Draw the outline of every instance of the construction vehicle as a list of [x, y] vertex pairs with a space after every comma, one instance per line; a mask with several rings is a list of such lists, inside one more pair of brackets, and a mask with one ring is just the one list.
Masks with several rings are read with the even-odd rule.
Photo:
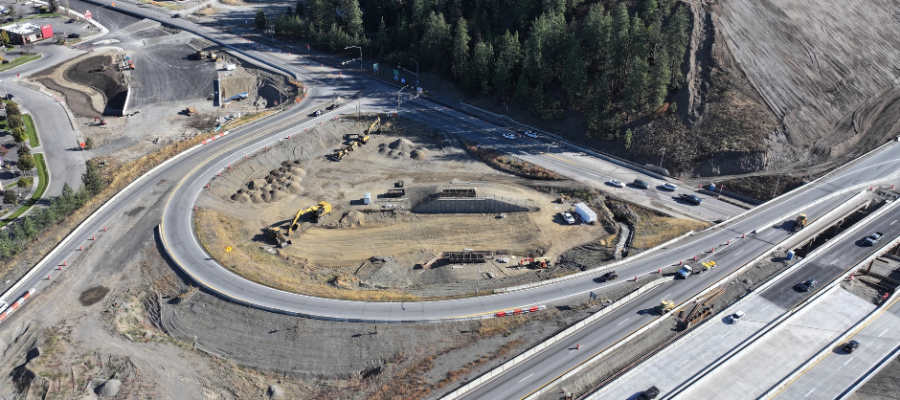
[[675, 308], [675, 304], [673, 301], [669, 300], [662, 300], [659, 306], [657, 306], [657, 311], [658, 311], [660, 315], [662, 315], [673, 310]]
[[266, 234], [271, 238], [276, 241], [279, 246], [283, 248], [291, 244], [291, 241], [286, 238], [282, 232], [281, 228], [278, 227], [266, 228]]
[[799, 214], [795, 220], [794, 222], [793, 231], [796, 232], [802, 229], [806, 226], [807, 222], [807, 215], [805, 214]]
[[107, 122], [105, 118], [103, 118], [95, 117], [95, 121], [97, 124], [98, 125], [107, 125]]
[[186, 115], [190, 117], [191, 116], [197, 115], [200, 113], [193, 107], [189, 107], [185, 109], [185, 111]]
[[704, 269], [708, 271], [709, 270], [713, 268], [717, 265], [715, 261], [710, 260], [710, 261], [703, 262], [701, 265], [705, 268]]
[[317, 221], [323, 218], [331, 212], [332, 208], [331, 204], [324, 201], [320, 201], [317, 206], [312, 206], [306, 209], [300, 211], [295, 218], [290, 227], [292, 232], [296, 230], [295, 226], [296, 224], [298, 229], [300, 225], [297, 225], [297, 221], [301, 216], [310, 213], [315, 213], [314, 219]]
[[347, 154], [347, 153], [344, 149], [340, 149], [330, 156], [333, 160], [338, 161], [342, 160]]
[[355, 141], [351, 142], [350, 143], [346, 148], [347, 151], [352, 151], [356, 149], [359, 144]]
[[685, 266], [677, 271], [677, 275], [684, 279], [687, 279], [689, 275], [693, 274], [693, 269], [689, 266], [685, 265]]
[[523, 258], [519, 263], [519, 267], [527, 267], [541, 269], [547, 268], [547, 265], [550, 260], [544, 257], [545, 258]]
[[404, 196], [405, 194], [405, 189], [390, 189], [386, 192], [385, 197], [390, 198], [399, 198]]
[[370, 136], [367, 134], [353, 134], [356, 136], [351, 139], [351, 140], [355, 140], [358, 144], [362, 145], [366, 143], [370, 140]]
[[367, 136], [372, 134], [373, 130], [377, 125], [378, 130], [376, 131], [380, 133], [381, 131], [380, 117], [378, 117], [369, 127], [366, 132]]

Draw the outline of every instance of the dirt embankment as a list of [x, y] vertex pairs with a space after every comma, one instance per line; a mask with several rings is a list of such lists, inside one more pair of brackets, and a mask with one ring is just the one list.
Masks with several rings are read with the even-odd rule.
[[88, 86], [100, 92], [106, 100], [106, 109], [111, 110], [124, 110], [128, 89], [124, 82], [123, 73], [118, 71], [114, 63], [113, 55], [98, 55], [82, 60], [64, 71], [63, 76], [66, 80], [74, 82]]

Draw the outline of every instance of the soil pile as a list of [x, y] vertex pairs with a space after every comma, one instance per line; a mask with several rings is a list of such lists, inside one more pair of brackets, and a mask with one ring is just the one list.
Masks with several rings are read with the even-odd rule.
[[284, 161], [279, 168], [273, 169], [266, 177], [253, 180], [247, 183], [233, 195], [231, 197], [232, 200], [243, 204], [252, 203], [267, 203], [284, 199], [290, 195], [302, 194], [304, 190], [300, 183], [307, 172], [298, 166], [302, 163], [298, 160], [294, 161]]
[[423, 149], [415, 149], [417, 150], [413, 150], [410, 154], [412, 158], [418, 160], [423, 160], [427, 158], [428, 156], [427, 150]]
[[418, 146], [408, 139], [401, 138], [387, 145], [381, 144], [379, 152], [391, 158], [397, 159], [411, 157], [420, 160], [427, 158], [427, 152], [423, 147]]
[[111, 379], [98, 387], [97, 394], [102, 397], [115, 397], [119, 393], [121, 382], [115, 379]]

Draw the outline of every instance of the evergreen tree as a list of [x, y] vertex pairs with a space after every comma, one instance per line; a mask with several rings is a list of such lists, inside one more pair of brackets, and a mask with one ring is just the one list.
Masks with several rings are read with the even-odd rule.
[[310, 20], [319, 30], [323, 30], [329, 27], [333, 24], [335, 17], [334, 9], [332, 4], [332, 0], [309, 0], [308, 4], [308, 8], [310, 16]]
[[632, 24], [630, 29], [631, 37], [631, 57], [647, 59], [649, 55], [649, 44], [648, 46], [649, 34], [647, 28], [643, 21], [636, 16], [632, 20]]
[[466, 77], [468, 89], [470, 93], [476, 93], [480, 92], [486, 94], [491, 92], [489, 81], [493, 67], [492, 65], [494, 56], [493, 46], [490, 43], [480, 42], [475, 45], [472, 59], [469, 65]]
[[443, 15], [432, 12], [425, 24], [425, 31], [420, 42], [420, 50], [423, 60], [428, 60], [435, 69], [440, 68], [443, 64], [443, 51], [450, 35], [449, 30], [449, 26], [445, 21]]
[[583, 58], [583, 51], [580, 44], [580, 41], [577, 36], [571, 34], [568, 46], [568, 50], [564, 64], [563, 83], [569, 97], [569, 101], [574, 101], [583, 95], [587, 81], [587, 75], [586, 64]]
[[652, 20], [657, 10], [658, 6], [656, 0], [639, 0], [638, 7], [638, 12], [643, 19], [648, 23]]
[[550, 13], [554, 13], [561, 14], [565, 13], [566, 9], [566, 0], [542, 0], [542, 9], [545, 14]]
[[266, 15], [262, 9], [258, 7], [258, 9], [255, 20], [255, 26], [260, 29], [267, 29], [269, 24], [268, 19]]
[[627, 8], [624, 3], [619, 3], [612, 18], [612, 25], [610, 35], [610, 43], [611, 61], [610, 66], [616, 73], [613, 80], [615, 87], [620, 87], [619, 83], [624, 81], [629, 54], [630, 40], [630, 21]]
[[521, 58], [521, 47], [518, 32], [512, 34], [507, 30], [500, 40], [497, 50], [497, 57], [494, 70], [493, 81], [493, 86], [499, 95], [504, 96], [508, 96], [512, 93], [514, 78], [513, 74]]
[[89, 150], [93, 148], [94, 146], [94, 142], [92, 138], [91, 137], [87, 137], [85, 140], [85, 144], [84, 148], [85, 150]]
[[17, 202], [17, 198], [18, 198], [14, 190], [10, 189], [6, 189], [5, 191], [4, 189], [4, 204], [16, 204]]
[[432, 0], [412, 0], [411, 14], [414, 21], [421, 21], [427, 18], [432, 11]]
[[294, 15], [293, 11], [291, 6], [289, 5], [286, 10], [285, 15], [286, 18], [288, 19], [292, 19]]
[[363, 38], [365, 33], [363, 28], [362, 13], [358, 0], [342, 0], [342, 6], [344, 25], [345, 31], [351, 36], [356, 39]]
[[675, 11], [669, 22], [663, 29], [663, 38], [669, 57], [670, 76], [672, 80], [670, 84], [672, 88], [680, 88], [683, 77], [681, 73], [681, 66], [684, 55], [687, 49], [689, 38], [688, 30], [689, 24], [689, 20], [684, 7], [677, 6]]
[[451, 74], [456, 79], [460, 79], [464, 74], [465, 70], [468, 66], [469, 50], [469, 44], [470, 38], [468, 34], [468, 27], [465, 19], [459, 17], [455, 30], [452, 48], [452, 59]]
[[591, 63], [602, 69], [606, 64], [607, 58], [609, 57], [610, 35], [610, 31], [612, 24], [612, 19], [600, 4], [593, 4], [584, 20], [584, 29], [582, 33], [583, 43], [589, 55]]
[[656, 110], [660, 108], [665, 101], [666, 96], [668, 92], [668, 85], [671, 80], [669, 65], [670, 63], [668, 53], [664, 47], [658, 54], [655, 60], [649, 76], [649, 105], [651, 110]]
[[295, 15], [298, 16], [304, 16], [305, 14], [305, 8], [304, 4], [302, 0], [298, 0], [295, 7]]
[[633, 133], [631, 129], [630, 128], [626, 130], [624, 137], [625, 144], [625, 148], [630, 150], [632, 146], [633, 137]]
[[95, 164], [89, 159], [86, 163], [86, 170], [82, 176], [82, 183], [88, 192], [92, 195], [96, 195], [103, 189], [104, 185], [103, 179], [99, 172], [99, 170]]
[[518, 78], [516, 84], [514, 95], [516, 99], [523, 102], [528, 101], [531, 97], [531, 89], [529, 80], [526, 74], [520, 73]]
[[385, 22], [383, 17], [382, 17], [379, 25], [374, 45], [377, 52], [377, 58], [382, 61], [387, 55], [390, 51], [390, 39]]
[[24, 235], [27, 239], [31, 239], [35, 237], [39, 231], [33, 220], [30, 216], [25, 216], [27, 217], [23, 218], [22, 225]]
[[630, 69], [627, 82], [624, 90], [625, 104], [628, 109], [634, 111], [641, 109], [645, 103], [645, 96], [647, 84], [647, 70], [648, 68], [646, 60], [635, 56], [630, 65]]
[[18, 157], [17, 166], [20, 170], [27, 172], [35, 167], [35, 162], [33, 156], [30, 154], [25, 154]]

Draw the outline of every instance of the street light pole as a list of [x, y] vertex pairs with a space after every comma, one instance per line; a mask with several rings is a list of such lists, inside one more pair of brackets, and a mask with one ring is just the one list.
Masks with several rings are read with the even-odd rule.
[[416, 77], [417, 79], [416, 84], [416, 88], [420, 87], [419, 86], [419, 63], [415, 60], [411, 58], [409, 59], [414, 62], [415, 62], [417, 66], [416, 71]]
[[349, 47], [345, 47], [345, 49], [356, 48], [360, 50], [360, 59], [359, 57], [360, 63], [360, 72], [363, 72], [363, 57], [362, 48], [358, 46], [347, 46]]
[[397, 92], [398, 98], [398, 104], [397, 111], [398, 117], [399, 119], [400, 107], [401, 104], [400, 99], [400, 93], [406, 88], [410, 86], [408, 85], [406, 85]]
[[659, 165], [661, 169], [662, 167], [662, 165], [666, 149], [667, 148], [662, 148], [662, 154], [660, 163]]

